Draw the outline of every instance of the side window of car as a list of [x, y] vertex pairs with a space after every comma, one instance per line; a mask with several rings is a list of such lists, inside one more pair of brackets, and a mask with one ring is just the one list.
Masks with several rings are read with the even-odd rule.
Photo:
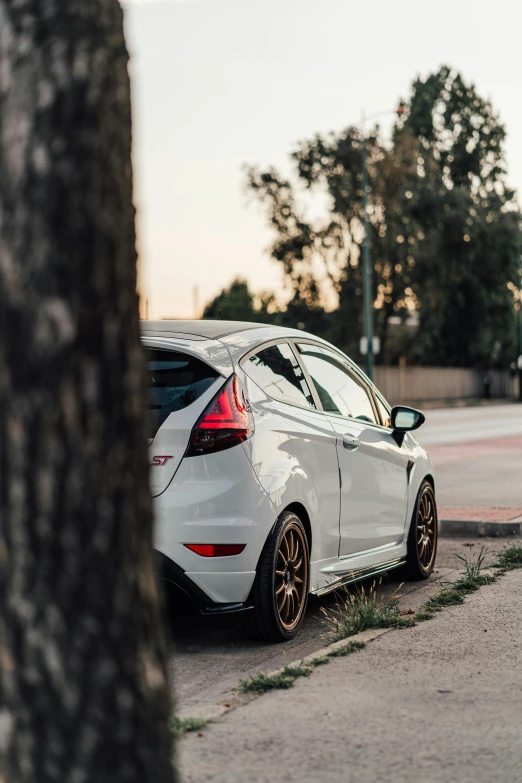
[[391, 423], [390, 410], [388, 406], [383, 401], [378, 394], [374, 395], [379, 412], [381, 420], [381, 422], [384, 427], [391, 428]]
[[343, 363], [335, 354], [319, 346], [308, 344], [298, 344], [298, 350], [315, 386], [325, 412], [330, 412], [376, 424], [376, 416], [368, 392]]
[[288, 343], [281, 343], [264, 349], [252, 356], [244, 363], [243, 368], [247, 375], [270, 396], [281, 401], [306, 407], [315, 408], [313, 397], [301, 367], [293, 351]]

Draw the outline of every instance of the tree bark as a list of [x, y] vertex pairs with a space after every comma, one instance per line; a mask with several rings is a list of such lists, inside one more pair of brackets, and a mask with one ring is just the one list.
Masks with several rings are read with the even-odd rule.
[[121, 8], [116, 0], [0, 0], [0, 783], [173, 782], [163, 626], [155, 587], [145, 419], [143, 362], [139, 339], [134, 216], [132, 189], [130, 92]]

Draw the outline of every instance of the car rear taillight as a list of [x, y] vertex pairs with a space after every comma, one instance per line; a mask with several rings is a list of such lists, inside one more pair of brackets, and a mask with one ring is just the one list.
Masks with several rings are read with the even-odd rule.
[[243, 386], [237, 376], [233, 375], [203, 413], [193, 429], [185, 456], [189, 457], [217, 452], [231, 447], [243, 442], [254, 434], [254, 418]]
[[185, 544], [185, 547], [199, 555], [205, 557], [218, 557], [238, 555], [245, 549], [246, 544]]

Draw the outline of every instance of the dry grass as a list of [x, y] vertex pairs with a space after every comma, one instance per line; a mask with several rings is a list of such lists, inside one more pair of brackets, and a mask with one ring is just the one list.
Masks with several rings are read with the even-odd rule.
[[330, 643], [352, 636], [369, 629], [393, 627], [397, 628], [412, 627], [415, 623], [415, 619], [400, 611], [398, 594], [387, 600], [381, 600], [379, 595], [380, 581], [373, 583], [368, 591], [363, 585], [351, 586], [343, 589], [343, 597], [337, 600], [336, 605], [332, 608], [321, 610], [324, 616], [324, 622], [328, 628], [325, 637]]

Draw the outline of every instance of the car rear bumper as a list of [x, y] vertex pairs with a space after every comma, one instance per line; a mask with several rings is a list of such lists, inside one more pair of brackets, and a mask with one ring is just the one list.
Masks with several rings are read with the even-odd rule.
[[[189, 598], [195, 604], [202, 614], [213, 615], [230, 614], [245, 611], [252, 608], [248, 601], [232, 602], [215, 602], [197, 582], [178, 565], [161, 553], [156, 551], [157, 574], [159, 578], [172, 584]], [[217, 576], [214, 574], [205, 574], [205, 576]], [[237, 574], [231, 574], [232, 577], [237, 577]], [[218, 574], [219, 578], [224, 575]]]
[[[168, 488], [154, 500], [155, 519], [154, 548], [174, 565], [177, 581], [183, 583], [180, 587], [199, 599], [199, 604], [242, 604], [247, 600], [253, 584], [259, 557], [277, 515], [267, 493], [261, 485], [242, 446], [236, 446], [230, 449], [210, 455], [185, 458]], [[204, 557], [187, 548], [187, 544], [230, 544], [245, 545], [243, 550], [238, 556]]]

